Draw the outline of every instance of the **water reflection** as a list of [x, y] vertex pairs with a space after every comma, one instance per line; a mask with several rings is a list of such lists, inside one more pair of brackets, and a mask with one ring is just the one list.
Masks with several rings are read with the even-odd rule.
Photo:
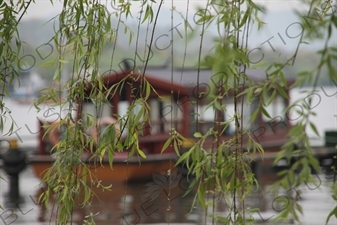
[[[190, 213], [194, 195], [192, 193], [184, 197], [183, 196], [188, 185], [187, 180], [182, 176], [176, 174], [175, 178], [172, 178], [171, 191], [169, 191], [169, 181], [165, 175], [155, 175], [152, 181], [148, 182], [123, 184], [113, 184], [111, 191], [102, 191], [99, 189], [93, 189], [99, 198], [92, 198], [92, 203], [84, 207], [75, 207], [73, 215], [73, 224], [83, 224], [86, 217], [91, 212], [97, 225], [114, 224], [132, 225], [139, 224], [164, 223], [177, 224], [187, 223], [190, 224], [211, 224], [211, 219], [205, 219], [205, 213], [199, 206]], [[35, 178], [29, 166], [20, 176], [20, 193], [25, 203], [20, 204], [15, 207], [5, 204], [5, 197], [9, 190], [9, 185], [4, 181], [0, 181], [0, 204], [5, 206], [3, 211], [0, 211], [0, 224], [11, 224], [15, 225], [32, 224], [40, 225], [55, 224], [57, 208], [53, 203], [53, 199], [50, 199], [49, 211], [42, 205], [38, 204], [37, 200], [43, 189], [39, 185], [39, 180]], [[330, 210], [334, 207], [336, 203], [331, 197], [329, 188], [323, 185], [327, 180], [325, 175], [320, 175], [323, 184], [316, 189], [309, 188], [304, 185], [296, 188], [299, 193], [298, 199], [303, 208], [304, 213], [301, 217], [303, 224], [323, 224]], [[256, 219], [257, 223], [269, 224], [269, 219], [276, 216], [281, 210], [273, 201], [273, 197], [260, 191], [253, 194], [245, 202], [246, 206], [253, 208], [260, 208], [260, 213], [255, 213], [250, 215]], [[225, 217], [228, 207], [225, 202], [222, 200], [217, 202], [216, 213]], [[332, 219], [329, 224], [335, 224], [336, 220]], [[208, 215], [213, 213], [210, 206]], [[279, 195], [286, 195], [286, 191]], [[2, 172], [1, 176], [5, 176]]]
[[[188, 185], [187, 179], [176, 173], [171, 179], [171, 189], [168, 176], [161, 174], [154, 174], [152, 181], [123, 184], [117, 183], [113, 183], [110, 191], [102, 191], [102, 189], [94, 188], [93, 189], [97, 196], [91, 198], [91, 203], [84, 207], [78, 206], [74, 208], [73, 219], [73, 224], [83, 224], [85, 219], [91, 219], [87, 217], [91, 212], [94, 216], [94, 219], [97, 225], [110, 224], [137, 224], [167, 222], [176, 223], [194, 223], [197, 218], [193, 213], [189, 214], [194, 195], [192, 193], [183, 197]], [[9, 212], [12, 210], [19, 216], [14, 223], [10, 218], [6, 219], [7, 224], [27, 224], [34, 221], [32, 224], [55, 224], [57, 211], [57, 207], [54, 203], [54, 199], [51, 196], [48, 211], [43, 204], [39, 204], [38, 198], [46, 188], [39, 186], [39, 180], [35, 178], [30, 168], [29, 168], [20, 175], [20, 192], [25, 202], [16, 207], [10, 206], [4, 208]], [[3, 181], [0, 183], [2, 196], [8, 192], [8, 184]], [[20, 210], [22, 210], [31, 211], [24, 215], [20, 215]]]

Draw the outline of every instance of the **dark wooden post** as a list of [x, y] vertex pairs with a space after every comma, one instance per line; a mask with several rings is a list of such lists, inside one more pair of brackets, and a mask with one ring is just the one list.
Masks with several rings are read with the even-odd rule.
[[189, 130], [191, 129], [190, 126], [191, 126], [190, 121], [190, 116], [191, 118], [190, 111], [190, 106], [189, 101], [185, 101], [182, 106], [183, 106], [183, 114], [182, 119], [183, 119], [182, 123], [183, 121], [183, 125], [182, 132], [183, 136], [188, 137], [189, 135]]
[[43, 124], [39, 119], [38, 121], [38, 127], [40, 127], [39, 133], [38, 136], [39, 145], [38, 148], [38, 155], [45, 155], [46, 153], [46, 144], [44, 140], [43, 141], [45, 133], [45, 127], [44, 129]]
[[112, 98], [110, 104], [111, 102], [112, 108], [112, 115], [117, 114], [118, 114], [118, 104], [120, 100], [120, 96], [116, 93]]

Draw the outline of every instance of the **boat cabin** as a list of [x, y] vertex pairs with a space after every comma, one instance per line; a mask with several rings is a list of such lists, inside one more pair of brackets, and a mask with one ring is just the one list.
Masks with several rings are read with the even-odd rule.
[[[183, 136], [193, 140], [193, 134], [197, 131], [204, 135], [214, 124], [215, 115], [223, 121], [232, 119], [234, 114], [234, 103], [232, 97], [233, 93], [229, 92], [228, 97], [223, 99], [221, 104], [226, 104], [226, 111], [222, 112], [206, 106], [210, 103], [210, 96], [215, 87], [220, 86], [215, 81], [213, 71], [204, 69], [200, 70], [199, 77], [197, 69], [175, 69], [148, 67], [145, 74], [143, 75], [135, 71], [122, 71], [106, 75], [102, 78], [102, 82], [108, 95], [105, 102], [99, 101], [95, 103], [91, 100], [85, 100], [80, 102], [77, 117], [84, 119], [82, 112], [86, 112], [97, 118], [104, 118], [109, 117], [119, 121], [123, 139], [128, 128], [123, 129], [123, 124], [125, 124], [127, 110], [133, 110], [136, 115], [139, 111], [139, 105], [137, 105], [137, 96], [143, 96], [148, 95], [147, 103], [150, 107], [149, 114], [149, 120], [139, 123], [136, 129], [139, 135], [139, 146], [146, 154], [157, 154], [161, 153], [162, 147], [170, 135], [171, 128], [173, 128]], [[242, 124], [265, 149], [277, 152], [286, 139], [286, 134], [290, 127], [288, 118], [285, 112], [289, 101], [280, 95], [276, 95], [275, 100], [266, 109], [271, 117], [271, 119], [259, 113], [255, 121], [249, 123], [249, 118], [257, 108], [257, 103], [258, 99], [252, 103], [242, 102], [242, 97], [238, 99], [238, 108], [244, 107], [242, 119]], [[265, 77], [264, 72], [256, 70], [248, 70], [247, 75], [257, 82]], [[221, 138], [226, 141], [234, 135], [235, 127], [234, 122], [231, 122], [226, 131], [222, 133]], [[93, 91], [96, 84], [93, 81], [88, 87], [87, 92], [89, 93]], [[39, 152], [42, 154], [47, 152], [45, 148], [46, 144], [41, 143]], [[153, 88], [146, 87], [147, 81]], [[44, 141], [41, 135], [41, 141], [45, 142], [49, 140]], [[239, 91], [245, 90], [243, 86]], [[115, 85], [120, 82], [122, 85]], [[165, 152], [173, 151], [169, 149]]]
[[[98, 117], [111, 116], [123, 123], [124, 117], [130, 105], [134, 104], [137, 97], [144, 88], [145, 84], [144, 78], [152, 86], [155, 91], [151, 89], [147, 102], [151, 109], [149, 113], [149, 121], [138, 124], [139, 137], [140, 145], [146, 153], [151, 154], [160, 153], [163, 146], [169, 136], [170, 131], [172, 127], [183, 136], [189, 138], [193, 138], [193, 134], [197, 131], [204, 135], [214, 124], [214, 119], [217, 112], [211, 107], [206, 107], [210, 102], [210, 95], [216, 84], [211, 70], [201, 70], [198, 77], [198, 73], [196, 69], [176, 69], [172, 72], [171, 69], [158, 67], [147, 67], [145, 75], [129, 71], [110, 74], [103, 77], [103, 82], [107, 89], [111, 88], [115, 84], [124, 80], [124, 86], [119, 90], [104, 104], [97, 111], [97, 106], [91, 102], [83, 102], [83, 111], [90, 112], [94, 115], [94, 111], [99, 112]], [[271, 119], [259, 113], [255, 121], [248, 123], [250, 117], [256, 109], [258, 99], [254, 102], [248, 104], [244, 101], [242, 105], [240, 97], [238, 104], [239, 108], [243, 105], [244, 108], [242, 121], [245, 128], [250, 131], [254, 138], [266, 148], [272, 151], [277, 151], [284, 142], [286, 134], [290, 127], [290, 124], [285, 112], [289, 101], [278, 94], [273, 102], [266, 109], [271, 117]], [[223, 100], [222, 104], [226, 104], [226, 111], [219, 114], [222, 122], [233, 118], [234, 110], [233, 93], [229, 93], [228, 98]], [[253, 80], [257, 82], [265, 77], [263, 71], [249, 70], [247, 73]], [[222, 135], [223, 140], [233, 137], [235, 129], [235, 125], [233, 121]], [[136, 113], [138, 109], [136, 104], [133, 109]], [[109, 93], [113, 93], [114, 89]]]

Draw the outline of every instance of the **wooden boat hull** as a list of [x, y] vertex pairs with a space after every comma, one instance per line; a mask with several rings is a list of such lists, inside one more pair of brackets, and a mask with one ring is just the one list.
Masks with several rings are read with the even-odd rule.
[[[89, 162], [88, 163], [92, 177], [96, 177], [98, 180], [115, 182], [136, 181], [144, 181], [151, 180], [154, 173], [156, 174], [167, 173], [168, 170], [173, 170], [176, 160], [175, 156], [168, 154], [156, 154], [152, 155], [148, 155], [146, 159], [140, 159], [136, 157], [129, 159], [127, 163], [125, 157], [115, 158], [113, 162], [112, 169], [107, 161], [103, 161], [102, 164], [97, 163]], [[52, 165], [55, 159], [48, 155], [36, 155], [29, 158], [29, 162], [35, 174], [38, 178], [43, 179], [46, 172]], [[81, 173], [78, 174], [81, 176]]]

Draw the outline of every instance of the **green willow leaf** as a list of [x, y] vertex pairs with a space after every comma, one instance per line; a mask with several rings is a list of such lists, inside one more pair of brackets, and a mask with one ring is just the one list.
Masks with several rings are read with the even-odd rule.
[[318, 137], [320, 136], [316, 127], [314, 123], [312, 122], [310, 122], [310, 126], [311, 128]]
[[263, 106], [259, 106], [261, 107], [259, 108], [262, 113], [267, 117], [271, 119], [271, 117], [264, 107]]
[[286, 99], [289, 99], [289, 97], [285, 90], [283, 88], [279, 87], [277, 87], [277, 90], [279, 93], [280, 94]]
[[163, 146], [162, 150], [161, 151], [162, 154], [168, 147], [172, 142], [173, 138], [173, 136], [170, 136]]

